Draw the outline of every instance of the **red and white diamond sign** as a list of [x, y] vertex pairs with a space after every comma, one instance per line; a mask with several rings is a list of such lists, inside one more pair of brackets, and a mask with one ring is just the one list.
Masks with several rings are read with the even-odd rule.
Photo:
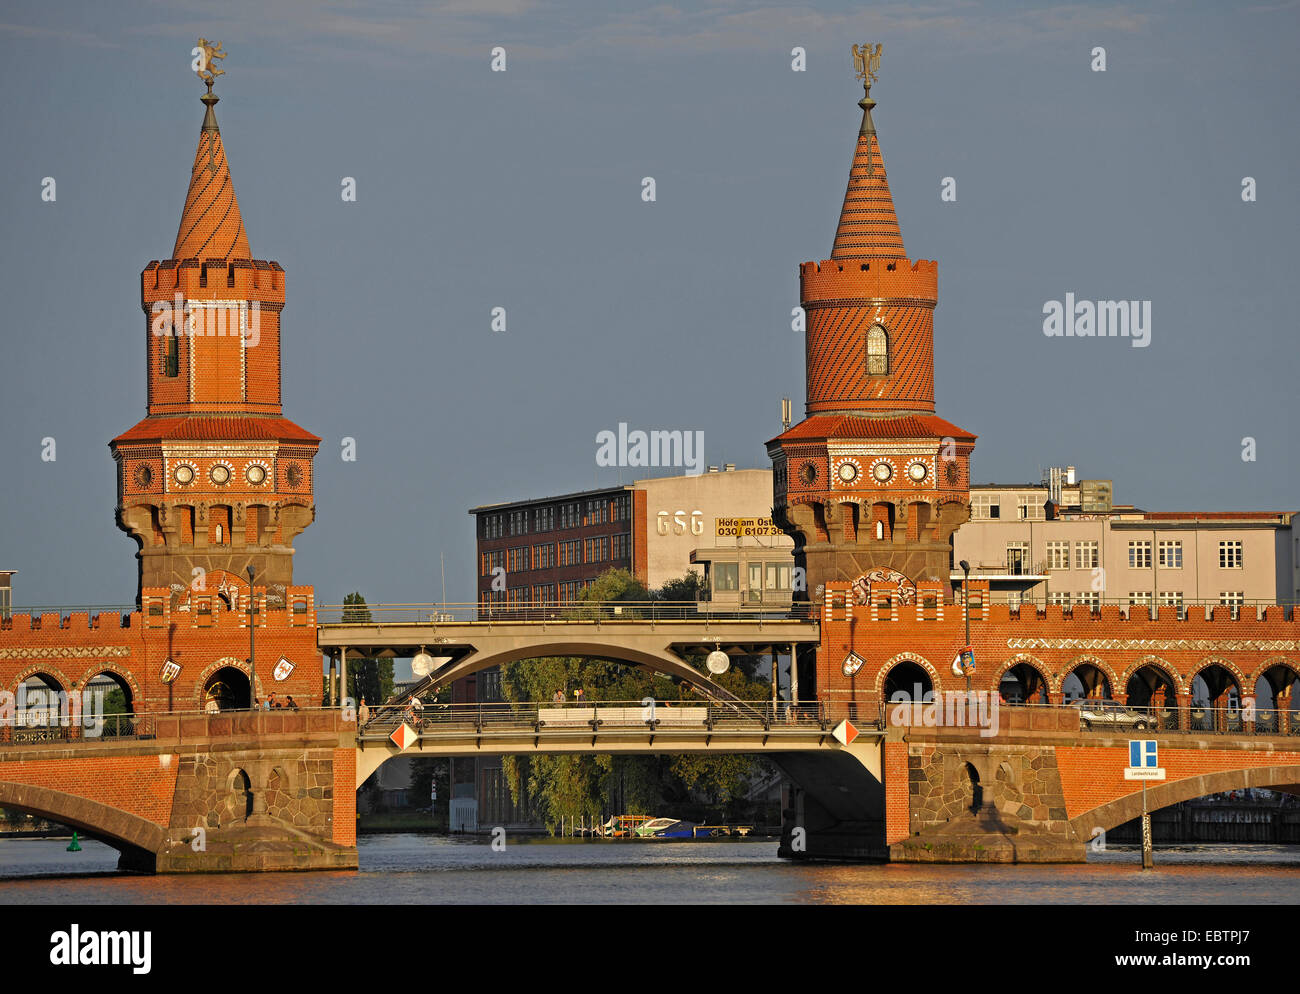
[[416, 731], [408, 724], [404, 722], [390, 735], [390, 740], [396, 744], [398, 748], [404, 750], [408, 748], [417, 741], [419, 737]]
[[847, 719], [840, 722], [832, 731], [832, 736], [843, 745], [851, 744], [859, 735], [858, 730]]

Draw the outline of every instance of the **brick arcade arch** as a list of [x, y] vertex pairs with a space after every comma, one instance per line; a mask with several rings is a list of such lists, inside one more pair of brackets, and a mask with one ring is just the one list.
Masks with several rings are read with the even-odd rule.
[[1300, 661], [1284, 656], [1275, 656], [1267, 659], [1250, 674], [1248, 687], [1250, 693], [1254, 693], [1260, 679], [1273, 670], [1279, 668], [1289, 670], [1298, 682], [1300, 679]]
[[878, 669], [874, 689], [877, 699], [882, 699], [883, 690], [890, 670], [902, 663], [909, 662], [915, 664], [925, 671], [930, 678], [933, 692], [937, 695], [942, 692], [942, 681], [935, 667], [919, 653], [904, 652], [896, 655], [885, 661]]
[[1186, 694], [1190, 685], [1190, 681], [1185, 681], [1182, 674], [1177, 668], [1162, 657], [1155, 655], [1147, 655], [1136, 661], [1129, 666], [1121, 673], [1119, 687], [1123, 687], [1126, 694], [1129, 681], [1142, 670], [1148, 668], [1154, 669], [1167, 678], [1174, 688], [1177, 694], [1182, 695]]
[[143, 701], [139, 685], [135, 677], [128, 669], [117, 664], [91, 664], [82, 674], [76, 685], [80, 689], [86, 688], [92, 679], [100, 675], [109, 675], [121, 681], [128, 690], [130, 697], [129, 702], [133, 708]]
[[1022, 665], [1030, 667], [1037, 672], [1048, 695], [1048, 700], [1058, 699], [1060, 691], [1059, 683], [1054, 681], [1049, 667], [1039, 658], [1029, 653], [1021, 652], [1005, 660], [993, 676], [992, 686], [999, 689], [1002, 681], [1010, 671]]
[[[245, 661], [236, 657], [222, 657], [212, 663], [202, 671], [196, 682], [193, 700], [195, 705], [194, 709], [200, 711], [204, 709], [207, 686], [212, 676], [222, 669], [227, 668], [237, 670], [247, 678], [250, 674], [248, 665]], [[264, 698], [262, 678], [259, 674], [253, 695], [260, 699]]]
[[[1209, 656], [1199, 661], [1187, 678], [1186, 683], [1189, 695], [1194, 693], [1193, 684], [1197, 677], [1201, 677], [1202, 681], [1206, 683], [1213, 696], [1213, 689], [1209, 682], [1205, 680], [1204, 674], [1216, 667], [1226, 672], [1236, 683], [1238, 697], [1246, 693], [1248, 685], [1245, 675], [1237, 665], [1230, 660], [1220, 656]], [[1223, 693], [1229, 693], [1226, 687]], [[1249, 685], [1252, 691], [1253, 693], [1253, 685]]]
[[[1113, 669], [1108, 663], [1096, 656], [1088, 654], [1073, 657], [1063, 668], [1062, 675], [1059, 683], [1060, 693], [1063, 697], [1065, 683], [1071, 675], [1075, 675], [1077, 670], [1085, 666], [1089, 666], [1107, 680], [1111, 697], [1118, 692], [1117, 688], [1122, 686], [1119, 682]], [[1086, 696], [1091, 696], [1092, 689], [1081, 677], [1077, 677], [1083, 685]]]
[[65, 673], [57, 667], [42, 663], [30, 665], [22, 670], [13, 681], [10, 690], [16, 694], [19, 686], [27, 679], [34, 676], [48, 677], [56, 681], [59, 685], [56, 689], [69, 692], [73, 689], [73, 684]]

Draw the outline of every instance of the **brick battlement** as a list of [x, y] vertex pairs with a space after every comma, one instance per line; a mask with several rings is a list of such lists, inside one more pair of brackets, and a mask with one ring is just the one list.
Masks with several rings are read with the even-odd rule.
[[[1195, 605], [1185, 607], [1182, 619], [1175, 606], [1135, 605], [1126, 608], [1113, 604], [1096, 607], [1050, 605], [1039, 607], [1027, 604], [1015, 609], [1007, 604], [987, 604], [988, 582], [971, 580], [971, 597], [982, 594], [983, 606], [971, 608], [971, 628], [984, 624], [1069, 633], [1085, 629], [1091, 637], [1098, 635], [1097, 629], [1116, 625], [1116, 637], [1137, 626], [1174, 626], [1183, 637], [1202, 629], [1208, 638], [1230, 632], [1248, 632], [1253, 635], [1261, 627], [1278, 629], [1293, 638], [1300, 629], [1300, 611], [1284, 605], [1239, 606], [1235, 619], [1230, 605]], [[871, 586], [873, 604], [848, 606], [843, 599], [850, 596], [848, 584], [838, 582], [827, 585], [828, 597], [840, 596], [823, 603], [823, 615], [829, 620], [843, 620], [848, 614], [855, 620], [888, 622], [892, 620], [964, 622], [960, 594], [955, 603], [943, 604], [944, 583], [934, 581], [917, 583], [917, 594], [907, 593], [913, 602], [905, 605], [898, 602], [898, 585], [878, 582]], [[937, 607], [925, 608], [926, 596], [934, 599]], [[890, 605], [881, 606], [886, 597]]]
[[[37, 615], [14, 613], [10, 618], [0, 620], [0, 648], [5, 647], [5, 636], [33, 632], [75, 634], [94, 631], [105, 634], [115, 629], [130, 632], [174, 626], [216, 630], [247, 629], [247, 611], [241, 608], [228, 608], [215, 591], [190, 593], [188, 609], [172, 609], [168, 588], [144, 588], [142, 596], [144, 610], [125, 613], [46, 612]], [[316, 623], [314, 588], [309, 586], [290, 586], [285, 594], [286, 608], [266, 608], [266, 588], [257, 588], [258, 607], [257, 628], [262, 629], [314, 627]]]
[[[149, 629], [179, 625], [199, 629], [228, 630], [235, 628], [247, 630], [247, 612], [241, 607], [234, 609], [228, 608], [215, 591], [190, 593], [188, 609], [172, 609], [168, 588], [144, 588], [142, 596], [144, 610], [127, 613], [47, 612], [36, 614], [15, 613], [9, 618], [0, 620], [0, 648], [4, 648], [7, 635], [37, 632], [48, 634], [59, 633], [70, 635], [94, 631], [104, 635], [115, 630], [138, 632]], [[290, 586], [285, 595], [286, 607], [266, 609], [266, 588], [256, 588], [258, 601], [257, 628], [262, 629], [314, 627], [316, 623], [314, 588], [310, 586]]]
[[880, 298], [902, 297], [934, 305], [937, 301], [938, 262], [929, 260], [918, 260], [910, 264], [908, 260], [885, 260], [832, 259], [819, 262], [807, 262], [800, 265], [801, 297], [805, 302], [831, 299]]
[[170, 260], [152, 260], [141, 273], [141, 297], [146, 309], [155, 300], [170, 298], [176, 291], [190, 299], [257, 299], [265, 303], [285, 303], [285, 274], [278, 262], [263, 260]]

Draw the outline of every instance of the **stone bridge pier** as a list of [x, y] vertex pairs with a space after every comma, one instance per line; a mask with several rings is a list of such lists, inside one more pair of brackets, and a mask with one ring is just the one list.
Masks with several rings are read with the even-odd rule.
[[139, 716], [138, 738], [41, 744], [0, 744], [0, 806], [38, 815], [73, 827], [120, 850], [122, 868], [157, 873], [232, 872], [355, 868], [355, 723], [343, 723], [337, 711], [308, 711], [280, 713], [230, 713], [202, 716]]

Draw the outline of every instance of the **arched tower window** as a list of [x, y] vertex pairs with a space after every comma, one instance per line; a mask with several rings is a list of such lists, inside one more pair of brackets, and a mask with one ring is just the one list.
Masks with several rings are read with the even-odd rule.
[[883, 326], [876, 324], [867, 331], [867, 374], [872, 376], [889, 374], [888, 336]]
[[179, 337], [173, 324], [168, 330], [161, 357], [162, 375], [166, 377], [177, 377], [179, 373]]

